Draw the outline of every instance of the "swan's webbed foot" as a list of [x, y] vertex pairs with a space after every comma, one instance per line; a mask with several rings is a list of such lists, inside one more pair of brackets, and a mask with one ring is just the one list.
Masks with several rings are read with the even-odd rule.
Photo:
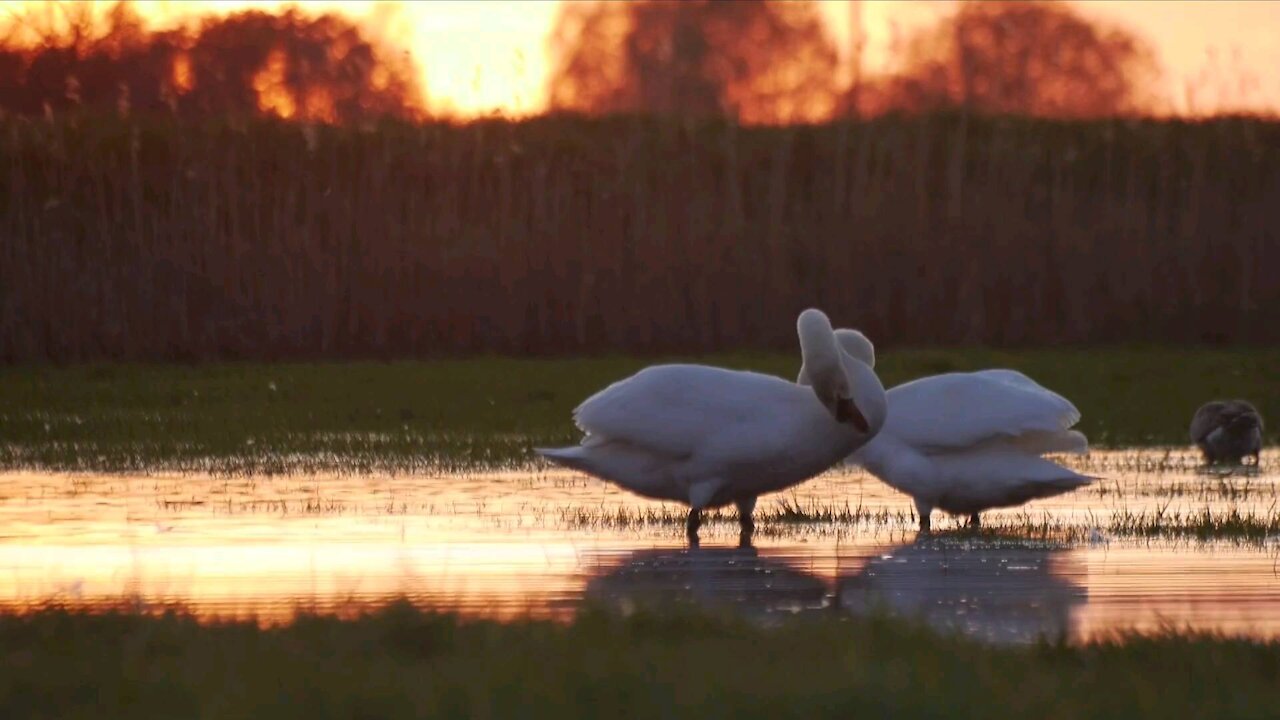
[[701, 524], [701, 511], [696, 508], [691, 508], [687, 517], [686, 526], [686, 533], [689, 544], [693, 547], [697, 547], [699, 543], [698, 531]]

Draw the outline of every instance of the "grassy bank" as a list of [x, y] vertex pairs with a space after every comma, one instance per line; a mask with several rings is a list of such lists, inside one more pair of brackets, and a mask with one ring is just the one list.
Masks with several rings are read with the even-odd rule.
[[[610, 357], [550, 360], [483, 359], [427, 362], [318, 364], [116, 365], [0, 368], [0, 466], [111, 470], [182, 468], [236, 471], [341, 470], [503, 467], [527, 461], [532, 444], [577, 441], [570, 414], [573, 407], [592, 392], [658, 359]], [[931, 373], [992, 367], [1016, 367], [1073, 400], [1084, 415], [1080, 426], [1096, 445], [1187, 444], [1186, 429], [1193, 410], [1207, 399], [1224, 396], [1251, 397], [1267, 418], [1280, 418], [1280, 350], [1103, 349], [1089, 350], [897, 350], [881, 349], [879, 371], [886, 386]], [[685, 357], [727, 367], [754, 369], [793, 378], [799, 363], [791, 353]], [[1268, 442], [1275, 443], [1277, 422], [1268, 426]]]
[[1203, 123], [1142, 121], [1061, 122], [939, 115], [785, 128], [750, 128], [717, 121], [548, 117], [519, 122], [321, 127], [284, 123], [60, 116], [49, 122], [0, 117], [0, 362], [417, 357], [464, 353], [679, 352], [790, 348], [795, 312], [815, 302], [882, 341], [916, 345], [1094, 343], [1280, 343], [1280, 230], [1273, 210], [1280, 202], [1280, 123], [1226, 118]]
[[0, 616], [0, 641], [7, 669], [0, 676], [0, 703], [9, 718], [196, 717], [349, 718], [662, 717], [725, 718], [902, 717], [1143, 717], [1230, 718], [1269, 717], [1280, 704], [1280, 645], [1175, 635], [1071, 648], [1051, 643], [1028, 648], [994, 648], [890, 620], [790, 619], [771, 629], [705, 614], [638, 612], [625, 620], [592, 610], [567, 625], [538, 622], [468, 622], [399, 605], [355, 620], [305, 616], [291, 625], [265, 630], [244, 622], [203, 626], [181, 613], [160, 617], [44, 611], [26, 617]]

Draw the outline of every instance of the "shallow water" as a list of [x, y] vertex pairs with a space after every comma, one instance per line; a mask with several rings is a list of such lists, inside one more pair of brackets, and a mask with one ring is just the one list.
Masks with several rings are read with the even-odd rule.
[[[571, 616], [586, 598], [626, 611], [644, 602], [679, 600], [741, 612], [763, 620], [799, 612], [862, 613], [884, 609], [994, 641], [1021, 642], [1043, 635], [1081, 641], [1122, 631], [1188, 628], [1268, 638], [1280, 636], [1280, 536], [1256, 532], [1244, 538], [1220, 520], [1235, 512], [1255, 524], [1280, 515], [1280, 456], [1268, 450], [1260, 474], [1223, 476], [1203, 472], [1190, 452], [1179, 450], [1099, 451], [1073, 465], [1106, 478], [1072, 494], [982, 516], [987, 530], [977, 535], [935, 512], [933, 536], [919, 539], [909, 500], [857, 470], [829, 473], [786, 493], [761, 499], [754, 548], [739, 549], [733, 513], [713, 517], [702, 529], [702, 548], [686, 548], [680, 507], [643, 500], [577, 473], [553, 471], [447, 476], [295, 476], [240, 478], [0, 473], [0, 606], [23, 608], [50, 602], [84, 605], [129, 602], [142, 609], [177, 602], [203, 615], [255, 615], [268, 621], [288, 619], [298, 608], [351, 612], [397, 596], [475, 616]], [[1236, 536], [1200, 538], [1187, 534], [1220, 526]], [[1164, 534], [1135, 537], [1136, 526]]]

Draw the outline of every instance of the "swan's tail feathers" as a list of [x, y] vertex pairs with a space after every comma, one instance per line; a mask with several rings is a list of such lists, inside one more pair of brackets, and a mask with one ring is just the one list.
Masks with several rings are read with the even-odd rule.
[[1097, 478], [1073, 472], [1068, 470], [1071, 474], [1055, 480], [1053, 484], [1066, 490], [1073, 490], [1093, 483]]
[[546, 459], [561, 465], [574, 469], [583, 470], [586, 459], [585, 449], [581, 446], [571, 446], [559, 448], [534, 448], [534, 452]]
[[1051, 497], [1061, 495], [1092, 483], [1095, 478], [1077, 473], [1071, 470], [1059, 467], [1059, 472], [1047, 477], [1041, 477], [1034, 480], [1022, 483], [1011, 495], [1014, 504], [1021, 504], [1031, 500]]
[[1072, 430], [1047, 432], [1043, 431], [1025, 433], [1009, 441], [1024, 451], [1036, 454], [1086, 454], [1088, 450], [1088, 442], [1086, 436], [1081, 432]]
[[1095, 479], [1064, 468], [1064, 474], [1040, 483], [1044, 488], [1048, 496], [1068, 492], [1091, 484]]
[[1053, 453], [1087, 454], [1089, 449], [1087, 437], [1082, 433], [1074, 430], [1070, 430], [1059, 434], [1054, 438], [1053, 449], [1046, 451]]

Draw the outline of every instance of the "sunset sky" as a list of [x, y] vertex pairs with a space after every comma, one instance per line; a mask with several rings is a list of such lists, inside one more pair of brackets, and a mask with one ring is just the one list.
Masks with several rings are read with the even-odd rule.
[[[536, 112], [544, 106], [548, 61], [545, 48], [559, 2], [552, 0], [525, 0], [517, 2], [347, 2], [327, 0], [290, 4], [271, 0], [229, 0], [214, 2], [179, 2], [172, 0], [140, 0], [134, 6], [159, 28], [190, 15], [297, 4], [318, 10], [338, 9], [411, 53], [422, 71], [431, 110], [469, 116], [497, 112], [516, 115]], [[1145, 38], [1156, 51], [1166, 73], [1166, 94], [1177, 110], [1280, 109], [1280, 2], [1227, 2], [1107, 1], [1073, 2], [1088, 15], [1124, 26]], [[953, 9], [954, 1], [862, 0], [861, 9], [866, 42], [864, 69], [871, 74], [891, 64], [895, 39]], [[832, 35], [849, 56], [854, 2], [831, 0], [822, 3]]]

